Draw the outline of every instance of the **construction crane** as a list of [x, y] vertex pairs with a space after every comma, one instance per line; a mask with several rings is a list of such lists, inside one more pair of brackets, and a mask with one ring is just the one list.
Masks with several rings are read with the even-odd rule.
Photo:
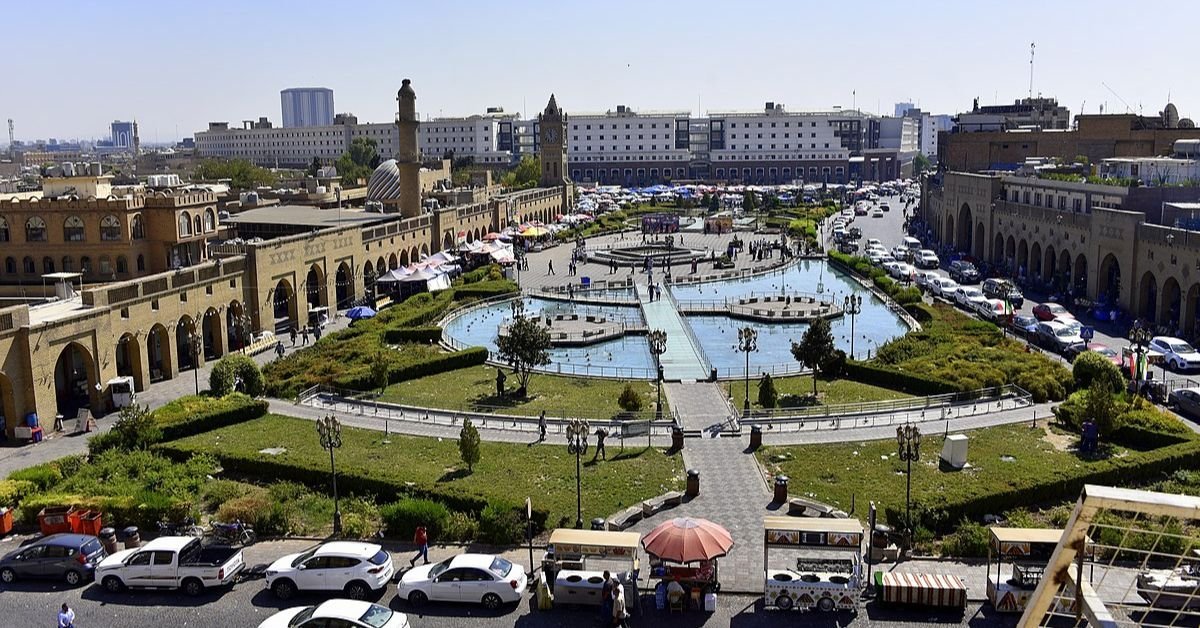
[[1102, 81], [1101, 84], [1121, 102], [1125, 105], [1127, 113], [1132, 113], [1132, 107], [1112, 88]]

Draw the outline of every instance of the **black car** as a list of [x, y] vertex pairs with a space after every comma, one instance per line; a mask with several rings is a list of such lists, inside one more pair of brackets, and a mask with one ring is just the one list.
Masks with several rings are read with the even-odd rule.
[[951, 263], [949, 267], [949, 276], [960, 284], [968, 285], [978, 282], [980, 278], [980, 274], [975, 265], [970, 262], [962, 260], [958, 260]]
[[1027, 315], [1019, 314], [1014, 316], [1010, 325], [1014, 332], [1019, 335], [1028, 338], [1032, 338], [1037, 330], [1037, 325], [1039, 321], [1033, 315]]
[[45, 537], [12, 552], [0, 559], [0, 582], [8, 584], [22, 578], [51, 579], [64, 581], [68, 584], [74, 586], [93, 578], [95, 568], [107, 555], [98, 538], [90, 535], [76, 534], [56, 534]]
[[1014, 309], [1019, 309], [1023, 306], [1024, 298], [1022, 293], [1010, 282], [1004, 279], [992, 278], [985, 280], [982, 286], [982, 291], [988, 298], [992, 298], [1006, 300], [1010, 303]]

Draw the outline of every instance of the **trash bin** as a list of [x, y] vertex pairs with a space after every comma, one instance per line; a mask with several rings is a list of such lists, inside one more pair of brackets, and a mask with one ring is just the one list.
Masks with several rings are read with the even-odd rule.
[[139, 531], [136, 526], [131, 526], [123, 529], [124, 545], [124, 549], [134, 549], [140, 547], [140, 540]]
[[689, 497], [695, 497], [699, 494], [700, 486], [700, 474], [698, 470], [694, 469], [689, 469], [687, 472], [685, 494]]
[[756, 425], [751, 426], [750, 437], [750, 450], [756, 450], [762, 447], [762, 430], [760, 426]]
[[89, 511], [82, 509], [77, 509], [68, 514], [68, 523], [70, 527], [70, 531], [75, 534], [83, 534], [82, 519], [83, 515], [87, 514]]
[[119, 550], [115, 528], [107, 527], [102, 529], [101, 530], [98, 536], [107, 554], [113, 554]]
[[65, 507], [46, 507], [39, 512], [38, 518], [40, 530], [42, 534], [47, 536], [58, 533], [72, 533], [72, 528], [68, 518], [74, 510], [74, 506], [67, 506]]
[[13, 512], [11, 508], [5, 507], [0, 507], [0, 536], [6, 535], [12, 532], [13, 526]]
[[99, 532], [103, 527], [102, 520], [102, 514], [100, 511], [92, 510], [86, 512], [81, 518], [81, 527], [82, 533], [94, 536], [98, 536]]
[[716, 382], [718, 378], [718, 372], [716, 367], [712, 367], [710, 372], [709, 381], [712, 382]]
[[776, 475], [774, 482], [774, 494], [773, 501], [780, 504], [788, 502], [788, 485], [789, 479], [787, 475]]
[[602, 531], [606, 529], [606, 520], [601, 517], [596, 517], [591, 520], [591, 530], [598, 531]]
[[673, 427], [671, 435], [672, 439], [672, 443], [671, 448], [676, 451], [684, 449], [684, 438], [683, 431], [677, 427]]

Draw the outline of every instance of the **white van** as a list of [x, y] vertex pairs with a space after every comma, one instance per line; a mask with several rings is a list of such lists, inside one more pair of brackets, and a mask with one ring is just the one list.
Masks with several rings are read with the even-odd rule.
[[902, 246], [903, 246], [911, 251], [915, 254], [922, 249], [922, 243], [917, 239], [913, 237], [904, 237], [902, 241]]

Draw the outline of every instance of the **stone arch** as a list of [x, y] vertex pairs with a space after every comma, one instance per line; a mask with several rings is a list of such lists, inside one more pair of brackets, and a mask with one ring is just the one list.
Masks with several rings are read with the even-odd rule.
[[1059, 256], [1056, 265], [1056, 270], [1063, 278], [1063, 286], [1073, 289], [1074, 284], [1072, 280], [1071, 256], [1065, 248], [1059, 252]]
[[996, 234], [993, 241], [992, 254], [991, 262], [995, 265], [1000, 266], [1004, 265], [1005, 261], [1004, 250], [1004, 243], [1003, 236]]
[[481, 240], [482, 235], [481, 231], [477, 226], [473, 233], [473, 242], [477, 242]]
[[197, 334], [195, 321], [187, 314], [180, 316], [175, 326], [174, 341], [174, 350], [178, 358], [179, 372], [191, 370], [198, 367], [203, 358], [203, 346], [201, 338], [193, 346], [194, 338]]
[[399, 265], [402, 267], [407, 267], [410, 262], [409, 258], [409, 254], [407, 250], [400, 250]]
[[117, 374], [121, 376], [129, 376], [134, 378], [135, 391], [144, 391], [149, 383], [145, 370], [145, 362], [142, 357], [142, 348], [137, 336], [131, 333], [125, 333], [118, 340], [115, 353]]
[[229, 351], [242, 349], [247, 345], [251, 330], [250, 319], [246, 313], [241, 302], [235, 299], [230, 302], [226, 308], [225, 317], [226, 336], [228, 340], [228, 347]]
[[1160, 302], [1158, 310], [1160, 323], [1170, 326], [1173, 330], [1181, 328], [1182, 300], [1182, 293], [1178, 281], [1172, 276], [1163, 281], [1160, 291]]
[[421, 251], [415, 246], [413, 246], [410, 252], [409, 259], [411, 264], [420, 261], [420, 257]]
[[1028, 273], [1029, 249], [1026, 239], [1021, 239], [1017, 245], [1016, 260], [1018, 273], [1022, 276], [1026, 275]]
[[1136, 310], [1138, 317], [1148, 321], [1157, 321], [1159, 286], [1156, 278], [1152, 271], [1146, 271], [1139, 282], [1137, 290], [1138, 299], [1137, 300]]
[[364, 287], [365, 295], [368, 300], [373, 300], [375, 295], [374, 291], [376, 275], [375, 272], [375, 267], [371, 261], [367, 261], [364, 266]]
[[1042, 251], [1040, 243], [1034, 242], [1030, 247], [1028, 258], [1029, 266], [1028, 271], [1031, 278], [1042, 278]]
[[210, 306], [204, 313], [201, 328], [204, 349], [203, 354], [205, 361], [218, 358], [226, 353], [225, 340], [222, 317], [217, 309]]
[[968, 204], [964, 203], [959, 209], [957, 218], [958, 232], [956, 235], [955, 244], [957, 250], [963, 252], [970, 254], [975, 250], [972, 244], [973, 233], [972, 230], [973, 221], [972, 216], [972, 211]]
[[1110, 253], [1102, 259], [1099, 269], [1099, 275], [1098, 296], [1102, 295], [1108, 298], [1110, 304], [1115, 305], [1120, 303], [1121, 280], [1121, 270], [1119, 261], [1114, 254]]
[[0, 370], [0, 417], [2, 417], [0, 425], [8, 436], [12, 436], [12, 430], [16, 427], [22, 425], [24, 417], [17, 410], [16, 400], [11, 380], [8, 375]]
[[1013, 236], [1009, 236], [1006, 241], [1004, 257], [1005, 263], [1009, 269], [1009, 272], [1015, 274], [1016, 264], [1016, 241]]
[[56, 361], [54, 373], [54, 383], [58, 414], [67, 417], [75, 417], [81, 408], [90, 408], [94, 415], [103, 414], [103, 409], [99, 392], [95, 389], [98, 381], [97, 365], [90, 351], [79, 342], [72, 342], [64, 346]]
[[985, 228], [983, 223], [981, 222], [975, 226], [975, 233], [972, 240], [973, 246], [973, 254], [977, 260], [984, 260], [986, 256]]
[[387, 266], [389, 270], [393, 270], [398, 268], [398, 261], [396, 253], [390, 254]]
[[1193, 283], [1189, 289], [1183, 307], [1183, 315], [1181, 323], [1181, 327], [1185, 336], [1190, 340], [1194, 340], [1200, 336], [1200, 329], [1197, 328], [1197, 315], [1200, 310], [1200, 283]]
[[310, 311], [316, 307], [329, 307], [327, 279], [323, 269], [319, 264], [314, 264], [310, 266], [305, 282], [306, 311]]
[[1072, 278], [1076, 293], [1083, 295], [1087, 295], [1088, 277], [1088, 261], [1086, 256], [1081, 253], [1076, 257], [1072, 273]]
[[285, 332], [299, 328], [298, 300], [292, 285], [286, 278], [281, 278], [277, 283], [271, 295], [275, 333]]
[[420, 248], [420, 257], [413, 262], [422, 260], [429, 255], [429, 248], [427, 244], [422, 244]]
[[160, 381], [174, 377], [175, 370], [174, 357], [171, 349], [172, 345], [169, 335], [164, 325], [158, 323], [151, 328], [147, 336], [147, 348], [148, 366], [150, 373], [150, 382]]
[[353, 274], [347, 263], [344, 260], [338, 267], [335, 277], [335, 298], [338, 309], [344, 309], [349, 307], [356, 296], [356, 292], [353, 278]]
[[1043, 278], [1048, 281], [1052, 281], [1056, 278], [1057, 268], [1057, 261], [1058, 257], [1055, 249], [1052, 244], [1047, 244], [1043, 253], [1044, 259], [1042, 264]]

